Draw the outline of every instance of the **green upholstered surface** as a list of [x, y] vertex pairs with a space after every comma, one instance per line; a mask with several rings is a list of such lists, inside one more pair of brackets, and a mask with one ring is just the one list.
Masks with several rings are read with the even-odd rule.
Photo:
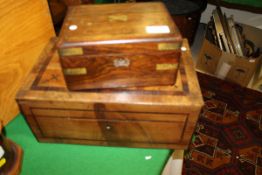
[[242, 5], [246, 5], [254, 7], [258, 7], [262, 8], [262, 0], [222, 0], [225, 2], [229, 3]]
[[[35, 138], [22, 115], [19, 115], [5, 127], [7, 137], [21, 146], [24, 152], [22, 171], [21, 175], [99, 175], [159, 175], [161, 172], [170, 153], [170, 150], [166, 149], [145, 149], [135, 148], [113, 147], [93, 146], [83, 145], [65, 144], [43, 143], [39, 143]], [[145, 160], [146, 156], [151, 156], [151, 159]]]

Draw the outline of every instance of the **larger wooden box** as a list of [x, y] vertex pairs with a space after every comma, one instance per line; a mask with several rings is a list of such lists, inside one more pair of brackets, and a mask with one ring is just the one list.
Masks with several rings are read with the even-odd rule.
[[58, 44], [62, 67], [67, 85], [70, 90], [129, 87], [160, 85], [170, 85], [175, 83], [181, 50], [182, 38], [176, 26], [164, 5], [158, 2], [153, 3], [131, 3], [113, 4], [73, 6], [69, 9], [59, 36], [60, 40]]
[[58, 55], [52, 41], [47, 47], [45, 51], [40, 58], [38, 63], [17, 95], [17, 100], [21, 110], [37, 139], [42, 142], [78, 143], [82, 144], [120, 146], [166, 148], [185, 149], [189, 143], [201, 108], [203, 104], [202, 98], [199, 86], [193, 66], [191, 56], [187, 42], [183, 42], [188, 51], [182, 52], [181, 63], [178, 73], [178, 78], [175, 85], [171, 86], [161, 86], [138, 88], [89, 90], [80, 92], [78, 91], [69, 91], [65, 84], [60, 65]]

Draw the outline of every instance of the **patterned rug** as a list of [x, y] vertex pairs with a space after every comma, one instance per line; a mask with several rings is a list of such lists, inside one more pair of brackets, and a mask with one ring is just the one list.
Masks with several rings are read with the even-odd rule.
[[262, 175], [262, 93], [257, 92], [222, 80], [199, 73], [198, 76], [205, 104], [200, 115], [193, 137], [192, 142], [186, 152], [183, 169], [183, 174], [186, 175], [242, 175]]

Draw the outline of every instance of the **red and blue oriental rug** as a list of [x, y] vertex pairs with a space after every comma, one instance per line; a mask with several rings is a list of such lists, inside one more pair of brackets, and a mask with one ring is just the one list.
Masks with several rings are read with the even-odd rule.
[[257, 92], [213, 77], [198, 73], [199, 81], [205, 103], [201, 113], [194, 133], [193, 138], [188, 150], [186, 151], [183, 169], [183, 174], [186, 175], [262, 175], [262, 93]]

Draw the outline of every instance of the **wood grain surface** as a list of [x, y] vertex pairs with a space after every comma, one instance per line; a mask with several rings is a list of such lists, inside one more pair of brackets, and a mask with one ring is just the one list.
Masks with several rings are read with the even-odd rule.
[[22, 82], [23, 82], [25, 77], [29, 72], [31, 68], [35, 63], [35, 61], [50, 37], [54, 35], [54, 32], [49, 12], [48, 5], [46, 0], [39, 0], [31, 1], [27, 0], [11, 1], [0, 0], [0, 34], [1, 38], [0, 43], [1, 52], [0, 57], [0, 120], [3, 120], [5, 125], [18, 114], [18, 108], [15, 101], [15, 95]]
[[185, 39], [182, 45], [188, 49], [182, 52], [181, 63], [178, 73], [178, 78], [175, 85], [131, 88], [97, 90], [91, 91], [69, 91], [66, 87], [59, 61], [58, 54], [53, 41], [47, 47], [39, 59], [39, 63], [33, 69], [24, 85], [20, 90], [17, 96], [19, 106], [37, 139], [44, 142], [57, 142], [99, 145], [139, 147], [169, 148], [178, 149], [185, 149], [189, 143], [200, 111], [203, 104], [202, 97], [194, 69], [191, 55], [188, 44]]
[[152, 2], [148, 3], [130, 3], [91, 5], [74, 6], [69, 9], [59, 36], [60, 40], [58, 46], [63, 70], [68, 88], [71, 90], [77, 90], [107, 88], [131, 87], [161, 85], [171, 85], [175, 83], [180, 58], [182, 39], [181, 35], [163, 3], [157, 2]]
[[[89, 42], [107, 41], [129, 39], [143, 39], [162, 38], [172, 38], [172, 40], [177, 40], [181, 41], [181, 36], [179, 35], [179, 31], [168, 12], [164, 4], [159, 2], [148, 2], [146, 3], [129, 3], [107, 4], [84, 5], [76, 6], [71, 6], [68, 11], [61, 30], [60, 36], [63, 40], [66, 47], [66, 43], [79, 42], [80, 45], [85, 44], [84, 41]], [[154, 31], [149, 32], [146, 28], [150, 26], [153, 27]], [[72, 30], [72, 25], [74, 26]]]
[[[87, 54], [87, 56], [69, 57], [63, 57], [60, 59], [64, 70], [65, 78], [67, 83], [67, 87], [71, 90], [91, 89], [106, 88], [133, 87], [159, 85], [171, 85], [175, 83], [180, 57], [180, 51], [159, 51], [152, 48], [157, 48], [157, 44], [149, 50], [144, 45], [146, 44], [136, 44], [141, 46], [138, 50], [135, 43], [134, 46], [126, 45], [126, 47], [120, 47], [115, 46], [112, 50], [117, 52], [112, 53], [112, 51], [100, 55], [96, 54], [96, 55]], [[85, 69], [85, 74], [77, 75], [66, 74], [65, 71], [70, 69], [71, 70]], [[116, 61], [125, 61], [128, 60], [128, 66], [116, 66]], [[101, 46], [102, 48], [106, 48], [106, 46]]]

